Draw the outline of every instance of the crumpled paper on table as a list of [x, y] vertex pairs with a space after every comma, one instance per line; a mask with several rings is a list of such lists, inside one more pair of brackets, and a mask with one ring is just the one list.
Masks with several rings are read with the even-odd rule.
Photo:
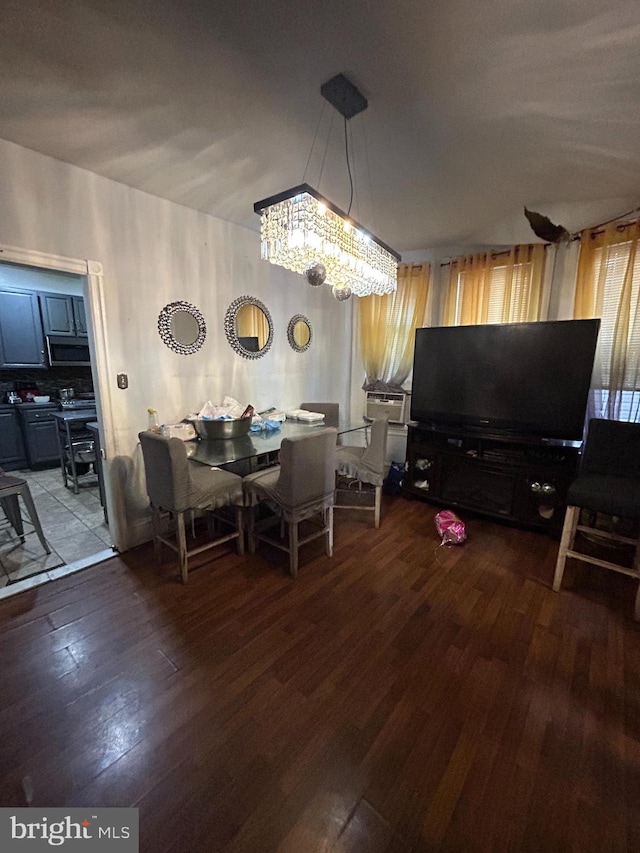
[[204, 405], [196, 417], [205, 420], [228, 419], [239, 419], [247, 408], [230, 396], [225, 396], [221, 404], [213, 404], [209, 399]]

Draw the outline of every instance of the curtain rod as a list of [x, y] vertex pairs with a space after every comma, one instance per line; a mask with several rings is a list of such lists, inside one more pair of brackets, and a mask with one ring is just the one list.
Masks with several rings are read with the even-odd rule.
[[[511, 249], [507, 249], [499, 251], [488, 251], [484, 254], [491, 254], [495, 258], [499, 257], [503, 255], [507, 255], [511, 254]], [[440, 263], [440, 267], [450, 266], [452, 263], [456, 263], [460, 258], [468, 257], [468, 255], [462, 255], [445, 262]], [[529, 248], [535, 244], [518, 244], [521, 245], [525, 245]], [[552, 244], [543, 244], [545, 249]], [[470, 253], [473, 254], [483, 254], [481, 253]]]
[[[603, 227], [631, 215], [640, 213], [640, 206], [618, 215], [608, 220], [579, 230], [571, 234], [571, 243], [580, 240], [583, 232], [590, 232], [590, 236], [594, 237], [605, 232]], [[456, 262], [457, 258], [440, 263], [440, 267], [450, 266], [452, 262]], [[505, 254], [510, 254], [510, 249], [498, 252], [491, 252], [496, 257]], [[620, 229], [633, 224], [633, 222], [627, 222], [625, 223], [620, 223]], [[545, 243], [545, 249], [550, 245], [557, 245], [550, 243]], [[466, 255], [462, 255], [461, 257], [466, 257]]]

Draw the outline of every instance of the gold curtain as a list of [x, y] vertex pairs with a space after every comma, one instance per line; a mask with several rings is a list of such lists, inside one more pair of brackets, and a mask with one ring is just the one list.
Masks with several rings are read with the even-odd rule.
[[464, 325], [494, 323], [535, 321], [541, 319], [546, 244], [516, 245], [503, 252], [488, 252], [457, 258], [450, 265], [444, 312], [444, 325]]
[[638, 252], [638, 240], [640, 236], [640, 220], [627, 223], [611, 223], [601, 228], [582, 232], [581, 236], [574, 308], [574, 318], [581, 319], [599, 317], [601, 321], [589, 415], [613, 419], [640, 420], [640, 256]]
[[236, 318], [236, 332], [239, 337], [257, 337], [259, 349], [263, 348], [268, 340], [269, 330], [268, 320], [261, 308], [252, 304], [245, 304], [239, 308]]
[[358, 299], [359, 334], [360, 352], [366, 376], [364, 390], [399, 390], [412, 369], [415, 338], [415, 329], [425, 324], [430, 282], [430, 264], [398, 264], [398, 284], [395, 292], [382, 296], [372, 295]]

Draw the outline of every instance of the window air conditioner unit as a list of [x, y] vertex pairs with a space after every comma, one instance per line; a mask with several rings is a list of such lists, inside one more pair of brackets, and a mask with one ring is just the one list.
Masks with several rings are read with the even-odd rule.
[[398, 393], [370, 391], [366, 393], [365, 414], [364, 416], [366, 420], [373, 420], [379, 417], [388, 416], [389, 423], [404, 424], [409, 420], [409, 394], [402, 392]]

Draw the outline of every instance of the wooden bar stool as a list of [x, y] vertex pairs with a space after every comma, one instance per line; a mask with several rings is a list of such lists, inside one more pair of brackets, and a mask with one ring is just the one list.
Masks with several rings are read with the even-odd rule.
[[[567, 507], [553, 583], [553, 591], [560, 591], [567, 558], [571, 558], [633, 577], [640, 581], [640, 537], [636, 528], [634, 536], [622, 535], [612, 530], [603, 530], [596, 526], [598, 514], [640, 523], [640, 424], [603, 419], [591, 419], [579, 474], [569, 487], [567, 494]], [[633, 546], [634, 552], [630, 562], [623, 564], [584, 553], [575, 548], [576, 537], [578, 533], [618, 545]], [[640, 622], [640, 585], [635, 600], [634, 619]], [[585, 514], [593, 516], [594, 525], [588, 517], [582, 520], [579, 513], [582, 509], [591, 511]]]
[[9, 521], [22, 541], [25, 541], [23, 522], [18, 498], [22, 497], [31, 521], [35, 529], [39, 539], [46, 553], [50, 554], [51, 552], [43, 532], [34, 502], [31, 495], [29, 487], [25, 479], [0, 472], [0, 503]]

